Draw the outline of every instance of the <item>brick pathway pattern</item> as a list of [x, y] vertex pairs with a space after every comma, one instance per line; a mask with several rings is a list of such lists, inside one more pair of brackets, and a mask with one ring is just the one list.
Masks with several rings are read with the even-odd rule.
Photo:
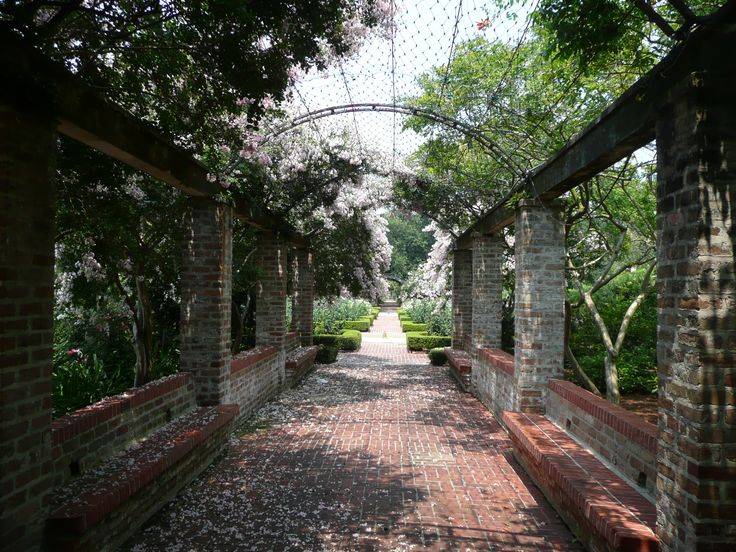
[[566, 527], [511, 456], [509, 440], [493, 416], [477, 400], [459, 390], [444, 368], [429, 366], [426, 355], [407, 352], [395, 312], [385, 312], [380, 315], [359, 352], [341, 355], [336, 364], [320, 366], [297, 388], [283, 393], [278, 400], [263, 407], [251, 421], [232, 436], [229, 452], [165, 508], [127, 544], [131, 550], [518, 550], [580, 550]]

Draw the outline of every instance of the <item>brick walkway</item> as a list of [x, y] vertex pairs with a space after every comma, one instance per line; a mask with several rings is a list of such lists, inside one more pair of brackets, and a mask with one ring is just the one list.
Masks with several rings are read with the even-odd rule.
[[132, 539], [128, 547], [137, 550], [522, 550], [577, 550], [572, 536], [508, 452], [509, 441], [491, 414], [475, 398], [460, 392], [444, 369], [430, 366], [424, 354], [408, 353], [403, 342], [382, 335], [399, 333], [396, 313], [381, 313], [359, 352], [341, 355], [337, 364], [319, 367], [300, 387], [283, 394], [278, 401], [263, 407], [250, 425], [233, 436], [227, 456], [208, 470]]

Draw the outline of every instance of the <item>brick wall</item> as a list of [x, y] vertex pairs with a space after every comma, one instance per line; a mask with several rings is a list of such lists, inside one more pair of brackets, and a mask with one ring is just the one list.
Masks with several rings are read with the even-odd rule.
[[272, 346], [259, 346], [236, 355], [232, 360], [231, 369], [230, 397], [232, 402], [240, 407], [239, 418], [244, 419], [252, 415], [254, 411], [280, 392], [283, 380], [281, 373], [283, 367], [278, 364], [279, 355], [277, 347]]
[[189, 198], [186, 223], [187, 229], [182, 267], [181, 286], [181, 370], [192, 373], [196, 391], [198, 404], [206, 406], [227, 403], [231, 338], [232, 234], [232, 208], [205, 198]]
[[40, 540], [51, 488], [50, 426], [51, 422], [51, 367], [54, 249], [54, 189], [52, 175], [52, 161], [55, 139], [53, 125], [22, 117], [16, 112], [0, 105], [0, 453], [0, 510], [2, 517], [0, 537], [4, 546], [18, 550], [36, 548]]
[[305, 248], [297, 248], [295, 252], [296, 264], [292, 314], [292, 328], [298, 332], [302, 346], [313, 345], [313, 315], [314, 293], [314, 278], [313, 263], [311, 251]]
[[134, 442], [171, 420], [195, 408], [196, 404], [194, 386], [191, 374], [180, 373], [157, 380], [139, 388], [129, 390], [119, 395], [108, 397], [89, 406], [54, 420], [51, 432], [54, 486], [61, 486], [73, 477], [84, 473], [123, 450]]
[[285, 350], [287, 354], [293, 351], [300, 346], [300, 339], [297, 331], [291, 331], [285, 334]]
[[266, 232], [259, 234], [257, 242], [257, 260], [260, 276], [256, 301], [256, 346], [274, 346], [277, 351], [277, 361], [281, 383], [285, 382], [285, 352], [286, 320], [286, 290], [287, 260], [286, 249], [280, 237], [276, 233]]
[[568, 381], [550, 380], [547, 407], [547, 417], [578, 441], [618, 470], [629, 482], [652, 500], [656, 489], [656, 469], [657, 427], [643, 420], [638, 416]]
[[515, 232], [515, 370], [518, 411], [543, 413], [548, 379], [562, 377], [564, 368], [565, 247], [562, 203], [556, 202], [545, 205], [533, 200], [522, 200], [517, 210]]
[[658, 310], [659, 440], [658, 465], [658, 534], [668, 550], [733, 550], [736, 533], [736, 334], [736, 281], [734, 252], [736, 248], [736, 106], [734, 102], [732, 78], [695, 74], [670, 94], [671, 106], [662, 112], [657, 124], [658, 226], [657, 262]]
[[485, 348], [479, 348], [474, 361], [472, 375], [474, 392], [484, 405], [501, 419], [501, 412], [508, 410], [514, 410], [516, 402], [516, 391], [514, 373], [514, 360], [513, 356], [499, 349]]
[[452, 295], [453, 325], [452, 348], [464, 350], [469, 352], [472, 336], [472, 250], [453, 250], [453, 280]]
[[477, 236], [473, 240], [472, 263], [473, 270], [472, 279], [472, 351], [479, 347], [501, 348], [502, 296], [502, 275], [501, 271], [502, 259], [502, 237], [497, 235]]

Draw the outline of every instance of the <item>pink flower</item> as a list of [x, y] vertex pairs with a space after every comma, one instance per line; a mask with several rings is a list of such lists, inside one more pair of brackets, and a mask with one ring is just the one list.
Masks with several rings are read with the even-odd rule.
[[479, 31], [482, 31], [487, 28], [491, 26], [491, 22], [489, 18], [486, 18], [476, 23], [476, 26]]
[[70, 357], [75, 356], [80, 356], [83, 354], [82, 353], [81, 349], [76, 348], [72, 348], [67, 351], [67, 355]]

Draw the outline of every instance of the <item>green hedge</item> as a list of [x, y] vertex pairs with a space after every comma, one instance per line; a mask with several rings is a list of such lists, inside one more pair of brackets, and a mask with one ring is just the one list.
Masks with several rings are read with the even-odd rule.
[[403, 322], [401, 325], [403, 332], [426, 332], [428, 329], [428, 324], [417, 323], [411, 322]]
[[447, 363], [447, 357], [445, 353], [444, 348], [432, 348], [428, 354], [429, 358], [432, 365], [439, 366], [443, 365]]
[[426, 334], [426, 332], [406, 332], [407, 346], [410, 351], [419, 351], [421, 350], [428, 351], [432, 349], [451, 345], [451, 336], [431, 336]]
[[368, 317], [363, 317], [357, 320], [345, 321], [343, 327], [347, 330], [356, 330], [361, 332], [365, 332], [369, 331], [372, 324], [372, 318]]
[[359, 350], [362, 341], [362, 337], [360, 332], [356, 330], [344, 330], [341, 335], [324, 334], [314, 335], [313, 340], [314, 344], [330, 346], [336, 346], [341, 350], [350, 351]]
[[331, 346], [324, 346], [323, 344], [320, 348], [316, 356], [315, 362], [322, 364], [329, 364], [335, 362], [337, 358], [338, 354], [338, 348]]

